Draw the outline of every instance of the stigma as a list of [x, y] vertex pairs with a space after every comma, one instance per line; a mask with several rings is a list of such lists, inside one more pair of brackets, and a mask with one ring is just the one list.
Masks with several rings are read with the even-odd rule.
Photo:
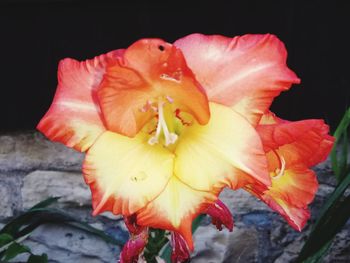
[[276, 156], [278, 160], [279, 164], [279, 168], [275, 168], [277, 169], [275, 171], [271, 173], [272, 177], [272, 179], [279, 179], [282, 175], [283, 177], [286, 167], [286, 162], [283, 156], [278, 153], [277, 151], [273, 150], [272, 150], [273, 152]]
[[[178, 135], [172, 132], [170, 132], [166, 121], [164, 110], [164, 106], [166, 102], [162, 101], [164, 100], [159, 99], [158, 102], [156, 111], [158, 112], [158, 121], [155, 133], [148, 141], [149, 145], [154, 145], [160, 142], [160, 138], [163, 134], [164, 138], [164, 142], [165, 146], [168, 146], [175, 143], [178, 139]], [[167, 98], [167, 101], [172, 104], [172, 100]]]

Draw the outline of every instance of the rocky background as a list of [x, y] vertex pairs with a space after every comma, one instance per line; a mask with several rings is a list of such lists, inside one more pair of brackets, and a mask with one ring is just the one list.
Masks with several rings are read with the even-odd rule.
[[[59, 144], [50, 142], [37, 132], [21, 132], [23, 133], [0, 134], [0, 229], [10, 218], [19, 214], [38, 202], [52, 196], [61, 196], [58, 206], [71, 214], [110, 234], [124, 242], [128, 239], [128, 234], [121, 219], [108, 213], [95, 217], [91, 217], [91, 208], [90, 193], [82, 178], [81, 171], [82, 155]], [[242, 191], [223, 191], [221, 198], [231, 210], [235, 220], [235, 228], [231, 233], [226, 230], [219, 232], [210, 223], [209, 219], [204, 220], [194, 236], [196, 248], [191, 261], [196, 263], [217, 262], [240, 262], [279, 263], [292, 262], [297, 256], [310, 230], [310, 222], [302, 233], [294, 231], [283, 219], [254, 197]], [[121, 248], [107, 243], [97, 237], [64, 225], [42, 225], [29, 236], [24, 242], [35, 254], [48, 253], [49, 262], [56, 263], [103, 263], [116, 262]], [[316, 218], [319, 210], [327, 197], [333, 190], [335, 183], [328, 161], [315, 168], [319, 176], [320, 184], [319, 190], [311, 207], [312, 213], [312, 222]], [[338, 234], [329, 254], [324, 258], [322, 262], [350, 262], [350, 223]], [[12, 262], [24, 262], [25, 258], [18, 257]]]

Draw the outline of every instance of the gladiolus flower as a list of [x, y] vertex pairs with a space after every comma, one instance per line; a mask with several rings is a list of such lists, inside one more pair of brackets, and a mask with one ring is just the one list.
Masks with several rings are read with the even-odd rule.
[[[94, 215], [107, 211], [122, 215], [126, 218], [134, 217], [136, 226], [166, 229], [175, 233], [173, 245], [184, 252], [182, 240], [186, 242], [186, 249], [193, 250], [191, 227], [193, 219], [200, 213], [209, 213], [218, 227], [223, 224], [231, 230], [233, 223], [229, 211], [218, 201], [217, 196], [225, 186], [233, 189], [258, 185], [266, 188], [271, 187], [271, 178], [266, 156], [266, 146], [262, 144], [259, 134], [255, 128], [275, 97], [295, 83], [299, 83], [299, 79], [286, 65], [286, 51], [282, 42], [272, 35], [248, 35], [232, 38], [194, 34], [178, 40], [172, 45], [159, 39], [144, 39], [136, 42], [126, 49], [119, 49], [83, 62], [67, 58], [60, 62], [58, 72], [58, 89], [50, 108], [37, 127], [49, 138], [86, 153], [83, 169], [85, 181], [91, 187]], [[133, 249], [126, 248], [124, 255]]]
[[334, 140], [332, 136], [328, 135], [329, 127], [321, 120], [315, 120], [315, 119], [291, 122], [278, 118], [272, 113], [267, 113], [261, 120], [257, 129], [262, 140], [267, 157], [272, 184], [269, 188], [257, 184], [244, 186], [246, 189], [256, 195], [271, 207], [282, 215], [292, 227], [299, 231], [303, 228], [306, 222], [310, 218], [310, 213], [307, 207], [314, 197], [318, 187], [318, 184], [315, 172], [309, 168], [325, 160], [331, 150]]

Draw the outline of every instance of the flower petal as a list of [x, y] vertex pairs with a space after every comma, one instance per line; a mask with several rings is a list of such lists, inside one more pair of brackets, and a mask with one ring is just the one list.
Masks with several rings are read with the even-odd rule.
[[143, 111], [144, 107], [148, 102], [156, 103], [159, 98], [163, 98], [170, 97], [183, 110], [193, 115], [199, 123], [204, 124], [208, 122], [209, 118], [209, 111], [208, 100], [205, 92], [195, 78], [192, 72], [187, 66], [181, 51], [174, 46], [158, 39], [144, 39], [134, 43], [125, 52], [123, 58], [112, 66], [108, 67], [102, 83], [99, 89], [98, 95], [104, 117], [109, 130], [131, 137], [135, 136], [137, 133], [152, 116], [151, 111]]
[[96, 102], [96, 90], [100, 83], [107, 64], [117, 59], [123, 50], [116, 50], [83, 62], [79, 62], [73, 59], [67, 58], [60, 62], [58, 70], [58, 87], [52, 105], [37, 127], [42, 132], [51, 140], [60, 142], [79, 151], [85, 151], [92, 145], [95, 140], [105, 129], [101, 116], [99, 107]]
[[163, 192], [138, 213], [137, 219], [137, 223], [141, 225], [170, 230], [171, 231], [177, 231], [185, 239], [190, 250], [193, 250], [193, 244], [191, 228], [193, 219], [202, 211], [206, 210], [207, 206], [215, 201], [218, 193], [199, 191], [194, 190], [183, 183], [175, 177], [172, 177]]
[[150, 146], [147, 142], [147, 137], [142, 132], [132, 139], [112, 132], [104, 132], [89, 150], [84, 161], [83, 169], [85, 180], [90, 186], [93, 197], [93, 201], [94, 215], [109, 210], [116, 214], [131, 215], [146, 205], [155, 198], [162, 192], [173, 172], [173, 155], [168, 151], [159, 145]]
[[270, 177], [268, 173], [266, 157], [262, 147], [260, 139], [254, 128], [242, 116], [226, 106], [210, 102], [211, 118], [207, 125], [199, 125], [195, 123], [191, 126], [185, 129], [179, 137], [178, 144], [175, 150], [175, 174], [181, 181], [195, 189], [205, 191], [210, 191], [214, 188], [221, 188], [228, 185], [232, 188], [238, 188], [250, 177], [262, 182], [267, 185], [270, 185]]
[[[272, 186], [266, 188], [266, 186], [257, 184], [246, 185], [244, 189], [256, 196], [263, 201], [274, 210], [281, 214], [293, 228], [299, 231], [303, 228], [310, 215], [307, 205], [312, 201], [317, 191], [318, 184], [314, 171], [307, 169], [303, 164], [284, 171], [284, 173], [276, 177], [272, 177]], [[269, 162], [270, 164], [270, 157]]]
[[209, 100], [232, 107], [248, 119], [254, 126], [258, 123], [261, 116], [269, 107], [273, 99], [280, 94], [280, 92], [288, 89], [294, 83], [299, 83], [300, 81], [294, 73], [286, 65], [286, 61], [287, 53], [283, 44], [276, 36], [268, 34], [264, 35], [245, 35], [240, 37], [230, 38], [218, 35], [207, 36], [200, 34], [192, 34], [176, 41], [174, 45], [181, 49], [189, 66], [193, 71], [197, 79], [204, 87], [208, 95]]
[[299, 208], [289, 204], [283, 200], [281, 199], [272, 198], [272, 197], [268, 195], [264, 195], [263, 197], [263, 201], [270, 207], [277, 212], [280, 213], [293, 228], [298, 231], [301, 231], [310, 217], [310, 213], [308, 209], [306, 208]]
[[272, 178], [272, 185], [266, 193], [277, 198], [285, 200], [288, 203], [296, 207], [306, 208], [309, 203], [313, 200], [318, 188], [318, 184], [317, 179], [315, 173], [311, 170], [304, 167], [298, 166], [300, 167], [294, 167], [290, 169], [285, 170], [283, 175]]
[[[314, 119], [291, 122], [279, 119], [275, 117], [276, 124], [266, 124], [266, 118], [263, 118], [264, 122], [257, 127], [257, 130], [263, 143], [265, 151], [268, 151], [272, 149], [278, 149], [278, 153], [282, 155], [289, 165], [302, 162], [309, 167], [317, 164], [325, 160], [332, 148], [334, 140], [332, 136], [328, 135], [329, 129], [328, 125], [325, 124], [323, 120], [318, 120]], [[271, 117], [269, 122], [271, 123]]]

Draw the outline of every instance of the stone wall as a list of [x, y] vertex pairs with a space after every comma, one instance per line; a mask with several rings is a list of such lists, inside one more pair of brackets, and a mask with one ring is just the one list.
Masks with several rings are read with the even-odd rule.
[[[34, 204], [50, 196], [61, 196], [58, 206], [71, 214], [112, 235], [123, 242], [127, 241], [128, 235], [121, 218], [108, 213], [95, 217], [91, 217], [91, 206], [90, 193], [81, 176], [81, 166], [83, 155], [67, 148], [60, 144], [50, 142], [37, 132], [25, 132], [14, 134], [0, 134], [0, 227], [10, 218], [17, 215]], [[235, 220], [235, 228], [231, 233], [226, 230], [219, 232], [210, 223], [209, 219], [204, 220], [194, 236], [196, 249], [193, 254], [192, 262], [262, 262], [273, 262], [278, 263], [293, 262], [301, 248], [310, 229], [310, 222], [301, 234], [295, 231], [278, 215], [272, 211], [264, 204], [245, 192], [239, 191], [223, 191], [221, 198], [231, 210]], [[24, 242], [35, 253], [47, 253], [51, 262], [69, 263], [85, 262], [83, 263], [116, 262], [121, 248], [108, 244], [96, 237], [64, 225], [43, 225], [37, 229]], [[332, 192], [335, 182], [330, 170], [329, 163], [327, 162], [315, 168], [319, 176], [320, 186], [316, 197], [311, 207], [313, 221], [316, 216], [326, 197]], [[329, 253], [323, 261], [328, 262], [350, 262], [350, 224], [338, 235]], [[18, 257], [13, 262], [23, 262], [26, 258]]]

